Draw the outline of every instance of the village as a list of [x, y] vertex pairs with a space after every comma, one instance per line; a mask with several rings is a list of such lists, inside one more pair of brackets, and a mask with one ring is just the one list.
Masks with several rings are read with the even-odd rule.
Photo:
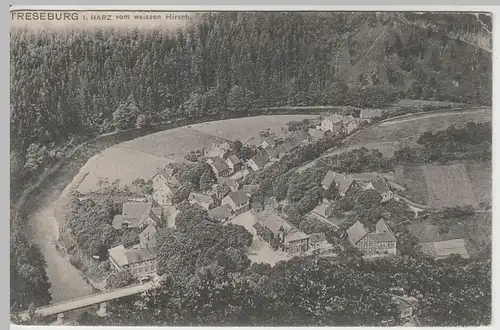
[[[335, 211], [335, 201], [323, 198], [314, 209], [306, 215], [325, 223], [343, 239], [334, 244], [328, 242], [324, 232], [314, 232], [307, 234], [287, 220], [286, 205], [264, 204], [253, 198], [259, 190], [259, 184], [243, 184], [246, 177], [263, 170], [280, 160], [299, 146], [316, 141], [326, 135], [338, 135], [347, 136], [354, 133], [362, 123], [369, 123], [371, 119], [382, 114], [374, 111], [364, 111], [357, 117], [333, 114], [319, 120], [315, 126], [290, 132], [282, 139], [266, 134], [258, 141], [252, 140], [244, 145], [254, 151], [254, 156], [248, 159], [240, 159], [231, 149], [231, 144], [225, 141], [197, 152], [198, 158], [210, 166], [215, 181], [210, 188], [202, 191], [190, 191], [185, 199], [194, 207], [203, 208], [214, 222], [240, 225], [253, 235], [253, 243], [246, 253], [252, 262], [262, 262], [271, 264], [297, 256], [313, 256], [334, 259], [345, 253], [345, 249], [356, 249], [365, 259], [396, 256], [398, 252], [398, 240], [388, 224], [381, 218], [372, 229], [358, 221], [348, 228], [342, 230], [342, 217]], [[159, 170], [152, 178], [152, 193], [141, 200], [124, 201], [122, 214], [116, 215], [112, 224], [115, 229], [131, 230], [137, 233], [140, 243], [129, 247], [118, 245], [108, 250], [111, 266], [117, 271], [128, 270], [135, 277], [141, 280], [147, 280], [156, 275], [156, 235], [161, 218], [167, 218], [168, 227], [175, 227], [176, 205], [171, 198], [183, 188], [179, 174], [168, 166]], [[338, 173], [329, 170], [320, 183], [325, 192], [334, 187], [341, 197], [352, 195], [359, 191], [374, 190], [380, 194], [382, 204], [398, 198], [398, 191], [405, 189], [391, 180], [391, 176], [384, 173]], [[421, 243], [422, 252], [436, 259], [445, 258], [455, 253], [464, 258], [469, 258], [463, 239]], [[415, 305], [414, 298], [395, 295], [396, 299], [407, 319], [411, 317], [411, 308]]]

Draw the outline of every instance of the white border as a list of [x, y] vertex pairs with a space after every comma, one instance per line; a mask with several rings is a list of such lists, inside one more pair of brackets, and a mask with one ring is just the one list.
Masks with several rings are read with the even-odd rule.
[[[334, 6], [274, 5], [235, 5], [223, 6], [219, 5], [209, 6], [192, 5], [186, 6], [171, 5], [165, 6], [140, 6], [136, 5], [122, 6], [84, 6], [66, 5], [62, 6], [14, 5], [9, 9], [14, 10], [90, 10], [140, 10], [149, 11], [154, 10], [177, 11], [275, 11], [381, 11], [462, 11], [489, 12], [493, 13], [493, 71], [493, 91], [499, 90], [500, 84], [500, 71], [498, 63], [500, 48], [500, 39], [497, 32], [497, 28], [500, 24], [500, 8], [491, 6], [431, 6], [397, 5], [393, 6], [381, 5]], [[500, 294], [499, 289], [499, 273], [495, 268], [499, 244], [495, 243], [498, 236], [497, 226], [493, 224], [492, 233], [493, 261], [492, 272], [493, 276], [492, 281], [493, 296], [492, 315], [492, 325], [483, 328], [492, 328], [499, 323], [500, 306], [497, 301]], [[500, 195], [497, 188], [500, 176], [495, 168], [499, 156], [500, 142], [493, 142], [493, 194], [492, 199], [493, 210], [492, 216], [494, 220], [497, 213], [496, 205], [500, 205]], [[493, 115], [493, 140], [498, 141], [499, 134], [495, 128], [500, 126], [500, 116]], [[109, 327], [109, 329], [159, 329], [166, 329], [161, 327]], [[35, 327], [42, 329], [70, 329], [74, 327]], [[493, 94], [493, 107], [500, 103], [498, 95]], [[33, 327], [11, 325], [12, 329], [32, 329]], [[78, 329], [97, 329], [90, 327], [78, 327]], [[184, 329], [179, 327], [168, 327], [172, 329]], [[428, 329], [448, 329], [443, 327]], [[9, 121], [5, 121], [4, 125], [9, 125]], [[236, 327], [230, 327], [225, 329], [236, 329]], [[220, 329], [215, 327], [212, 329]]]

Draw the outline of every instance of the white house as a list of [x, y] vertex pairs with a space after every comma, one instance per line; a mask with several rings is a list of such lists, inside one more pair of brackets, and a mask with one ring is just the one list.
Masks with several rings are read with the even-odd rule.
[[381, 202], [383, 203], [386, 202], [390, 200], [394, 197], [394, 194], [390, 189], [385, 179], [381, 177], [380, 176], [377, 180], [369, 182], [365, 187], [365, 190], [371, 189], [375, 190], [381, 194], [382, 198]]
[[209, 210], [211, 206], [213, 203], [213, 198], [210, 196], [202, 194], [191, 192], [188, 199], [189, 203], [193, 205], [193, 204], [197, 204], [203, 208], [207, 210]]
[[227, 196], [223, 198], [221, 203], [222, 205], [226, 204], [230, 205], [234, 213], [239, 214], [249, 210], [250, 206], [250, 200], [246, 194], [242, 191], [237, 191], [235, 192], [230, 192]]
[[332, 114], [322, 120], [319, 129], [323, 131], [330, 131], [333, 133], [339, 133], [341, 130], [343, 126], [343, 116], [336, 114]]

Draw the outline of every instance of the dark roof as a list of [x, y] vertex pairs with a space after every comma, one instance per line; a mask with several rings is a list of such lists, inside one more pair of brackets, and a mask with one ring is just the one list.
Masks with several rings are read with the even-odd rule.
[[208, 211], [209, 216], [210, 216], [217, 220], [223, 220], [227, 218], [232, 215], [232, 210], [230, 206], [227, 204], [225, 204]]
[[265, 137], [267, 138], [264, 138], [262, 142], [264, 142], [264, 140], [267, 144], [271, 146], [274, 145], [275, 141], [274, 138], [270, 137]]
[[156, 258], [156, 253], [148, 249], [139, 249], [135, 250], [128, 250], [126, 253], [126, 257], [128, 261], [128, 264], [138, 263], [139, 262], [154, 259]]
[[265, 149], [265, 151], [264, 151], [267, 155], [269, 159], [276, 158], [278, 155], [278, 151], [277, 153], [276, 148], [270, 148], [272, 147]]
[[332, 183], [335, 182], [337, 186], [340, 193], [344, 194], [347, 192], [354, 180], [353, 176], [352, 175], [342, 174], [337, 173], [333, 171], [329, 170], [322, 181], [321, 184], [327, 186], [327, 187], [331, 186]]
[[309, 238], [311, 243], [315, 243], [319, 242], [326, 241], [326, 238], [324, 233], [312, 233], [314, 234], [309, 234]]
[[194, 200], [200, 203], [204, 203], [209, 204], [213, 203], [213, 199], [212, 197], [208, 195], [191, 192], [189, 196], [189, 200]]
[[391, 191], [390, 190], [384, 178], [380, 177], [376, 180], [371, 182], [371, 183], [375, 190], [376, 190], [381, 194]]
[[227, 160], [232, 161], [230, 162], [234, 165], [240, 164], [241, 162], [239, 158], [235, 155], [232, 155], [228, 157]]
[[145, 240], [149, 243], [147, 244], [153, 247], [156, 246], [156, 238], [157, 230], [155, 226], [151, 224], [150, 223], [139, 235], [139, 236], [141, 240]]
[[242, 189], [245, 193], [252, 194], [259, 190], [259, 185], [258, 184], [256, 185], [243, 185]]
[[376, 231], [369, 234], [371, 238], [378, 242], [396, 242], [397, 240], [392, 232], [383, 219], [381, 219], [376, 225]]
[[[124, 203], [122, 211], [122, 219], [121, 217], [122, 222], [128, 222], [130, 227], [135, 227], [141, 224], [145, 220], [146, 220], [149, 215], [154, 221], [158, 221], [158, 217], [152, 210], [152, 203], [150, 202], [148, 203]], [[118, 224], [119, 218], [115, 218], [112, 220]]]
[[315, 129], [316, 128], [311, 128], [308, 130], [308, 134], [313, 137], [318, 139], [324, 137], [325, 133], [323, 131]]
[[270, 215], [266, 217], [266, 218], [259, 221], [260, 224], [270, 230], [273, 234], [277, 235], [280, 231], [281, 228], [285, 233], [286, 233], [295, 228], [294, 226], [279, 216], [275, 214], [270, 214]]
[[285, 148], [284, 147], [280, 145], [275, 148], [275, 150], [278, 154], [280, 158], [281, 157], [284, 156], [287, 152]]
[[300, 142], [296, 140], [296, 139], [292, 137], [292, 138], [285, 139], [283, 143], [283, 147], [287, 150], [290, 151], [294, 149], [300, 145]]
[[230, 192], [228, 195], [229, 197], [236, 205], [241, 204], [247, 202], [249, 202], [249, 199], [247, 195], [243, 191], [239, 190], [240, 191]]
[[259, 153], [252, 158], [255, 164], [259, 167], [265, 164], [267, 161], [268, 160], [266, 156], [263, 155], [265, 154]]
[[228, 164], [224, 161], [220, 159], [215, 159], [212, 164], [212, 165], [219, 173], [225, 170], [229, 169], [229, 168]]
[[352, 225], [346, 232], [349, 238], [353, 244], [355, 244], [361, 240], [361, 239], [367, 235], [367, 233], [363, 225], [358, 221]]
[[259, 202], [255, 202], [251, 203], [251, 208], [254, 209], [263, 209], [263, 207], [261, 203]]
[[301, 129], [301, 130], [296, 131], [293, 135], [293, 136], [295, 139], [295, 140], [300, 142], [308, 139], [308, 135], [305, 131]]

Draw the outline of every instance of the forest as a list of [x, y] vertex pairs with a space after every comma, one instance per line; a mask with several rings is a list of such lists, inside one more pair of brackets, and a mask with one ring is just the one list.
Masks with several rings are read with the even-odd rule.
[[307, 105], [326, 105], [381, 106], [398, 98], [450, 100], [480, 104], [491, 104], [491, 55], [464, 43], [444, 38], [441, 33], [415, 29], [382, 20], [370, 12], [346, 13], [234, 13], [205, 13], [200, 20], [182, 30], [128, 29], [109, 29], [52, 31], [41, 33], [24, 29], [13, 29], [11, 34], [11, 174], [13, 178], [34, 175], [57, 145], [74, 135], [88, 136], [175, 118], [240, 113], [268, 107]]

